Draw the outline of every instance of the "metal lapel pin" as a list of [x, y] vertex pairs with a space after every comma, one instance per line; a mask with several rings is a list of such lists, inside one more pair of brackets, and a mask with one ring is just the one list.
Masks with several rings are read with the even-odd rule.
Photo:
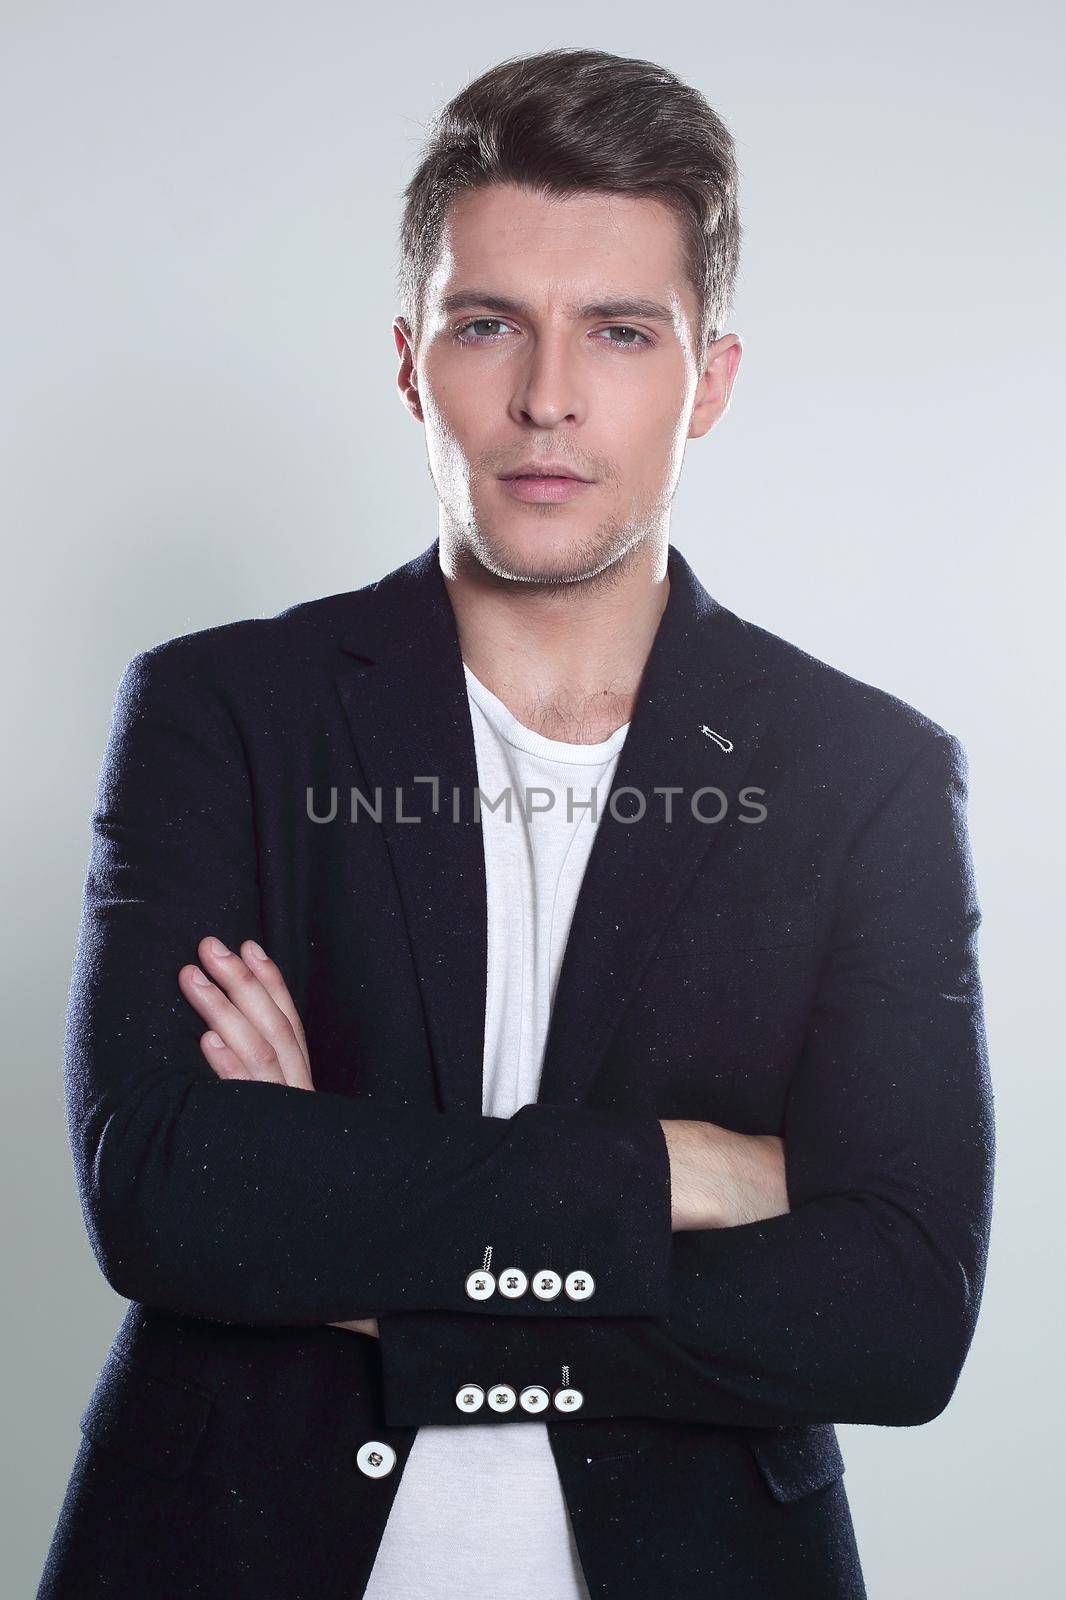
[[734, 747], [733, 742], [724, 736], [717, 733], [705, 725], [701, 725], [700, 731], [719, 745], [722, 750], [726, 752], [732, 751]]

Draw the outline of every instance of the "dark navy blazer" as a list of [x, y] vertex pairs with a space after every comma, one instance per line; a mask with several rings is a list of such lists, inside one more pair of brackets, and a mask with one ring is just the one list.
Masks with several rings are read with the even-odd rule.
[[[99, 785], [65, 1041], [69, 1130], [85, 1221], [103, 1275], [130, 1303], [82, 1416], [80, 1440], [38, 1600], [359, 1600], [419, 1424], [468, 1425], [455, 1397], [468, 1384], [577, 1388], [581, 1409], [543, 1414], [592, 1597], [855, 1600], [865, 1594], [834, 1423], [918, 1426], [948, 1405], [970, 1345], [983, 1289], [993, 1181], [994, 1125], [976, 948], [980, 916], [966, 835], [966, 756], [957, 738], [907, 703], [844, 674], [719, 604], [671, 544], [670, 587], [574, 913], [551, 1018], [538, 1100], [507, 1119], [481, 1116], [487, 927], [476, 759], [458, 639], [436, 544], [368, 587], [173, 639], [136, 655], [121, 678]], [[304, 1023], [316, 1091], [215, 1077], [197, 1043], [205, 1026], [175, 982], [208, 932], [232, 946], [255, 936], [279, 962]], [[669, 1159], [659, 1118], [696, 1118], [785, 1140], [788, 1214], [732, 1228], [672, 1233]], [[491, 1247], [493, 1267], [589, 1273], [592, 1295], [471, 1299], [466, 1282]], [[372, 1477], [356, 1458], [368, 1443], [395, 1451], [394, 1470]], [[381, 1341], [325, 1324], [377, 1316]], [[529, 1414], [480, 1409], [476, 1421], [523, 1427]]]

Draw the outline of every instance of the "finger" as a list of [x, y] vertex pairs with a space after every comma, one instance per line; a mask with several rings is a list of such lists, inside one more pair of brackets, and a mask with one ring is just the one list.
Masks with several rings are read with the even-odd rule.
[[[255, 1078], [265, 1083], [289, 1083], [291, 1074], [306, 1078], [306, 1066], [287, 1020], [274, 1007], [277, 1024], [253, 1022], [227, 994], [192, 962], [178, 972], [178, 986], [187, 1001], [213, 1029], [246, 1069], [246, 1077]], [[288, 1044], [278, 1037], [281, 1026], [288, 1030]], [[237, 966], [244, 966], [237, 956]]]
[[221, 1078], [251, 1079], [251, 1073], [240, 1059], [212, 1029], [201, 1035], [200, 1042], [202, 1053], [215, 1074]]
[[310, 1062], [303, 1025], [279, 967], [261, 948], [254, 940], [245, 940], [240, 947], [240, 954], [275, 1003], [287, 1018], [301, 1049], [310, 1075]]
[[[209, 936], [199, 942], [198, 953], [205, 968], [241, 1014], [253, 1025], [264, 1043], [252, 1043], [256, 1060], [261, 1060], [270, 1071], [273, 1065], [270, 1052], [274, 1053], [284, 1081], [292, 1086], [313, 1089], [307, 1059], [288, 1017], [276, 1004], [249, 964], [215, 937]], [[244, 1060], [251, 1065], [255, 1064], [235, 1045]], [[234, 1044], [222, 1029], [226, 1043]]]
[[246, 1070], [245, 1077], [281, 1083], [286, 1081], [280, 1062], [272, 1045], [229, 999], [221, 988], [206, 977], [196, 965], [190, 964], [179, 971], [178, 982], [184, 996], [236, 1056]]

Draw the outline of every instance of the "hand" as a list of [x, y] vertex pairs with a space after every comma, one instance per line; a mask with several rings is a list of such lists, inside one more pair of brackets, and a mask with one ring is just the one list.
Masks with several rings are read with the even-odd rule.
[[178, 981], [182, 994], [211, 1027], [200, 1037], [201, 1052], [218, 1077], [280, 1083], [314, 1091], [304, 1029], [278, 966], [268, 957], [255, 954], [261, 948], [251, 940], [243, 941], [239, 956], [211, 935], [201, 940], [196, 949], [204, 970], [192, 963], [179, 970]]
[[661, 1120], [670, 1158], [672, 1198], [672, 1224], [675, 1231], [737, 1226], [790, 1212], [785, 1175], [783, 1140], [773, 1135], [744, 1135], [709, 1122], [687, 1119]]

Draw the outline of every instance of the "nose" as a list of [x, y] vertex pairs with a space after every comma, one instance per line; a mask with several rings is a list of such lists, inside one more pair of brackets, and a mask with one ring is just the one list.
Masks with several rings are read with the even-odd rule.
[[564, 422], [581, 423], [586, 419], [586, 401], [570, 336], [561, 331], [538, 336], [531, 344], [529, 352], [519, 367], [510, 404], [511, 417], [519, 424], [551, 429]]

